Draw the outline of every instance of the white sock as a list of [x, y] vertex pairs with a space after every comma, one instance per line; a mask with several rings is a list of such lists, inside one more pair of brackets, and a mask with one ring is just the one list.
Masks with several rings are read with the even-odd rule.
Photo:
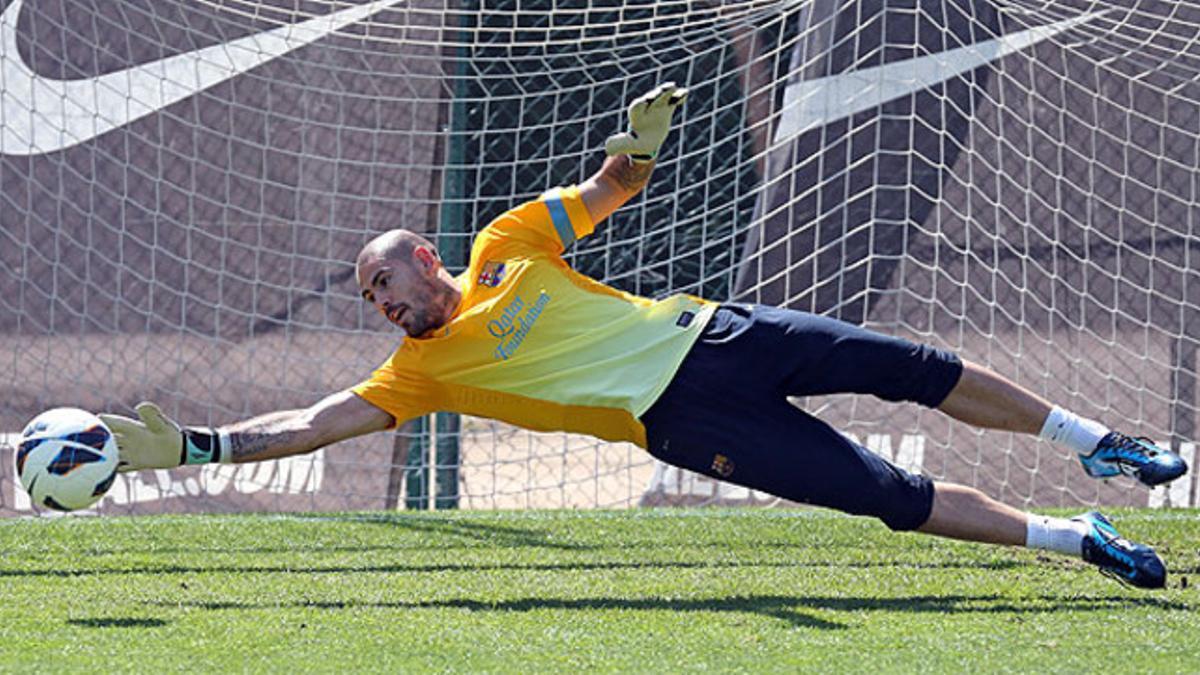
[[1083, 538], [1089, 534], [1089, 527], [1086, 523], [1059, 518], [1030, 514], [1027, 522], [1026, 547], [1057, 552], [1078, 557], [1082, 556]]
[[1110, 430], [1098, 422], [1079, 416], [1055, 406], [1047, 417], [1039, 434], [1040, 438], [1056, 443], [1062, 444], [1080, 454], [1090, 454], [1099, 442]]

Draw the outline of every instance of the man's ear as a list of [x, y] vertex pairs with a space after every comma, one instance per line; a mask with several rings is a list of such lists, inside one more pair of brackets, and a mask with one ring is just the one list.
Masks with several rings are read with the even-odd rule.
[[418, 246], [413, 248], [413, 255], [420, 265], [421, 270], [426, 272], [434, 270], [440, 261], [436, 252], [429, 247], [423, 246]]

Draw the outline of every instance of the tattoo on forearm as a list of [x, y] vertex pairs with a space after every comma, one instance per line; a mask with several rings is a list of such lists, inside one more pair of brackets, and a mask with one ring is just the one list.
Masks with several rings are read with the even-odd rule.
[[234, 462], [244, 461], [270, 448], [287, 444], [286, 433], [282, 434], [270, 431], [244, 431], [230, 434], [231, 457]]
[[633, 192], [640, 190], [648, 181], [654, 166], [654, 162], [635, 162], [628, 155], [617, 157], [615, 169], [611, 175], [623, 189]]
[[233, 425], [225, 430], [229, 433], [230, 450], [230, 459], [235, 462], [252, 461], [289, 455], [306, 450], [297, 447], [301, 440], [301, 433], [292, 422], [296, 411], [279, 411]]

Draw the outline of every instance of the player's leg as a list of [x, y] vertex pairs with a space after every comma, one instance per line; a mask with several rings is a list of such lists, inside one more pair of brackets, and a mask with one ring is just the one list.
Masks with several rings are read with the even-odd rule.
[[1133, 438], [1111, 430], [1100, 423], [1059, 408], [1025, 388], [981, 365], [964, 360], [961, 377], [937, 408], [955, 419], [980, 427], [1036, 435], [1075, 451], [1088, 474], [1099, 479], [1123, 473], [1134, 477], [1144, 484], [1152, 486], [1168, 482], [1182, 476], [1187, 470], [1186, 464], [1178, 454], [1159, 447], [1147, 439]]
[[740, 320], [771, 358], [772, 377], [781, 377], [784, 394], [801, 396], [842, 393], [870, 394], [886, 400], [915, 402], [942, 411], [959, 420], [981, 427], [1036, 435], [1076, 451], [1088, 475], [1103, 478], [1125, 473], [1148, 485], [1158, 485], [1178, 478], [1188, 470], [1180, 456], [1147, 440], [1129, 437], [1058, 407], [984, 366], [963, 360], [951, 352], [889, 336], [826, 317], [775, 308], [745, 305]]
[[962, 373], [957, 382], [937, 408], [957, 420], [979, 427], [1028, 434], [1038, 434], [1053, 408], [1048, 401], [991, 370], [967, 360], [962, 360]]
[[917, 530], [922, 532], [956, 539], [1025, 547], [1056, 552], [1081, 558], [1099, 567], [1102, 572], [1127, 583], [1146, 588], [1160, 588], [1165, 585], [1166, 567], [1153, 549], [1123, 539], [1103, 515], [1093, 512], [1070, 519], [1065, 519], [1026, 513], [993, 499], [976, 489], [951, 483], [935, 482], [929, 518]]
[[933, 500], [928, 519], [916, 529], [921, 532], [955, 539], [1014, 546], [1021, 546], [1025, 544], [1030, 517], [1027, 513], [989, 497], [977, 489], [951, 483], [933, 482]]
[[[823, 422], [777, 397], [755, 396], [741, 373], [724, 371], [714, 358], [707, 361], [712, 370], [696, 376], [698, 362], [689, 363], [654, 406], [642, 418], [647, 428], [649, 452], [662, 461], [704, 475], [798, 502], [831, 508], [850, 514], [876, 517], [895, 530], [914, 530], [969, 541], [1033, 547], [1080, 557], [1127, 582], [1146, 587], [1162, 587], [1166, 570], [1152, 550], [1123, 540], [1098, 513], [1071, 520], [1031, 515], [1003, 504], [973, 488], [935, 481], [907, 472], [853, 442]], [[723, 385], [720, 404], [713, 404], [717, 381]]]

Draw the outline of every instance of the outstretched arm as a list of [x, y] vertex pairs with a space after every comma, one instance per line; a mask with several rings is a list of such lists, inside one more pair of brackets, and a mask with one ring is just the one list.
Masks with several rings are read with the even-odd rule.
[[137, 405], [137, 420], [118, 415], [100, 414], [113, 433], [119, 445], [121, 471], [171, 468], [185, 464], [200, 464], [214, 462], [253, 462], [309, 452], [341, 440], [389, 428], [393, 422], [392, 416], [349, 391], [343, 391], [331, 395], [306, 409], [279, 411], [217, 428], [182, 428], [151, 402]]
[[613, 136], [606, 141], [605, 150], [609, 156], [599, 171], [580, 185], [580, 195], [594, 224], [598, 224], [642, 190], [647, 183], [659, 150], [669, 131], [673, 112], [686, 100], [687, 90], [668, 81], [635, 100], [628, 109], [629, 130]]
[[229, 440], [229, 460], [236, 463], [259, 461], [308, 452], [346, 439], [390, 428], [393, 421], [392, 416], [352, 392], [342, 391], [329, 396], [306, 409], [270, 413], [244, 421], [221, 427], [216, 430], [218, 435]]

